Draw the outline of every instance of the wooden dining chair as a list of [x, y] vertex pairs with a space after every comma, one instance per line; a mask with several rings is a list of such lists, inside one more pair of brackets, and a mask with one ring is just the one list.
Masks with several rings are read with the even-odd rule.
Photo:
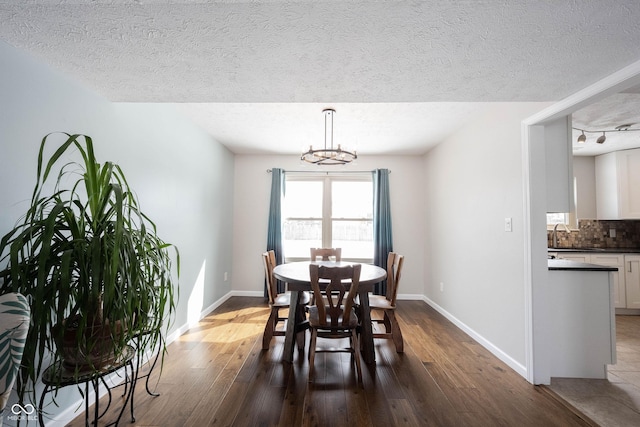
[[341, 248], [310, 248], [310, 255], [311, 261], [317, 261], [319, 256], [324, 261], [329, 261], [331, 256], [335, 257], [335, 261], [341, 261]]
[[[377, 295], [369, 294], [369, 303], [372, 313], [372, 322], [384, 324], [385, 332], [374, 332], [373, 336], [374, 338], [392, 339], [398, 353], [403, 353], [403, 340], [402, 333], [395, 314], [397, 294], [404, 260], [404, 256], [391, 251], [388, 256], [387, 265], [387, 280], [386, 295]], [[382, 318], [373, 315], [375, 310], [384, 312]]]
[[[323, 261], [329, 261], [331, 257], [335, 257], [336, 262], [341, 262], [341, 248], [310, 248], [310, 258], [312, 262], [317, 261], [319, 257]], [[315, 304], [315, 299], [312, 293], [311, 300], [311, 305]]]
[[[285, 336], [286, 331], [284, 327], [278, 329], [278, 323], [286, 321], [288, 317], [280, 316], [280, 309], [289, 309], [291, 298], [290, 292], [278, 293], [276, 280], [272, 273], [276, 265], [275, 251], [271, 250], [262, 254], [263, 263], [267, 285], [270, 313], [263, 335], [262, 349], [266, 350], [269, 349], [270, 343], [273, 336]], [[299, 296], [300, 300], [298, 306], [298, 317], [302, 319], [305, 318], [305, 307], [310, 301], [309, 293], [300, 291]], [[299, 348], [304, 349], [304, 331], [299, 331], [297, 339]]]
[[[313, 381], [314, 373], [315, 354], [319, 352], [349, 352], [355, 360], [358, 382], [362, 384], [362, 374], [357, 331], [358, 321], [354, 307], [355, 297], [358, 291], [361, 268], [361, 264], [356, 264], [339, 267], [320, 266], [316, 264], [310, 264], [309, 268], [310, 272], [311, 287], [317, 304], [309, 307], [309, 323], [311, 330], [311, 335], [309, 351], [309, 382]], [[317, 338], [330, 339], [340, 339], [349, 338], [350, 348], [331, 348], [317, 347]], [[321, 292], [320, 279], [327, 279], [329, 283], [323, 282], [325, 293]], [[350, 282], [342, 282], [348, 278]]]

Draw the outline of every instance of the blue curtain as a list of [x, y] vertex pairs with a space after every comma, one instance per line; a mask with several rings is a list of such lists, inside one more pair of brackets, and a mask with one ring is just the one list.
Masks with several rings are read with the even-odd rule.
[[[389, 169], [377, 169], [373, 171], [373, 189], [374, 193], [373, 224], [374, 256], [374, 264], [383, 268], [386, 270], [388, 253], [393, 251], [392, 226], [389, 187]], [[386, 281], [378, 283], [374, 287], [374, 293], [380, 295], [386, 295]]]
[[[270, 200], [270, 206], [268, 224], [267, 247], [266, 251], [274, 250], [276, 258], [276, 265], [281, 264], [284, 259], [282, 237], [282, 199], [284, 195], [285, 186], [284, 177], [284, 170], [277, 168], [273, 168], [271, 173], [272, 175], [272, 180]], [[285, 283], [278, 281], [278, 293], [285, 292]], [[266, 280], [265, 278], [264, 296], [268, 297], [266, 286]]]

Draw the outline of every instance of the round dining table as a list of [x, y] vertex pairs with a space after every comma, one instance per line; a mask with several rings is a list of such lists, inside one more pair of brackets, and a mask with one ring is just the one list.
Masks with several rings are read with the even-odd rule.
[[[288, 320], [285, 335], [285, 342], [283, 358], [286, 362], [293, 362], [295, 334], [300, 330], [300, 326], [306, 319], [297, 318], [300, 291], [311, 291], [311, 284], [309, 266], [312, 261], [302, 261], [280, 264], [274, 268], [273, 273], [275, 278], [287, 283], [288, 289], [291, 293], [291, 299]], [[361, 329], [362, 359], [369, 364], [375, 362], [375, 354], [368, 294], [373, 291], [374, 284], [383, 281], [386, 277], [386, 270], [377, 266], [368, 264], [361, 264], [361, 270], [358, 293], [361, 309]], [[315, 264], [338, 267], [355, 264], [351, 262], [321, 261], [313, 261]]]

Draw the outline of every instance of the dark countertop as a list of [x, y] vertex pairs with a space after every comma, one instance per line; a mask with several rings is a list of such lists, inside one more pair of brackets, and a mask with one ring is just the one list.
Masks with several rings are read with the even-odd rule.
[[599, 265], [583, 263], [569, 260], [555, 259], [548, 259], [548, 269], [558, 271], [558, 270], [569, 271], [618, 271], [618, 267], [601, 266]]
[[640, 253], [640, 248], [548, 248], [548, 252], [585, 252], [608, 253]]

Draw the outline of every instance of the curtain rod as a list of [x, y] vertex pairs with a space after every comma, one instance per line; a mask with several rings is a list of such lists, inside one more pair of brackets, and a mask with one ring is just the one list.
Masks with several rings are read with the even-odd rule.
[[[286, 172], [295, 173], [304, 173], [327, 174], [338, 174], [359, 173], [365, 173], [374, 172], [373, 170], [355, 171], [324, 171], [302, 170], [283, 170], [286, 174]], [[266, 172], [271, 174], [272, 170], [273, 169], [267, 169]], [[389, 170], [389, 173], [391, 173], [391, 170]]]

